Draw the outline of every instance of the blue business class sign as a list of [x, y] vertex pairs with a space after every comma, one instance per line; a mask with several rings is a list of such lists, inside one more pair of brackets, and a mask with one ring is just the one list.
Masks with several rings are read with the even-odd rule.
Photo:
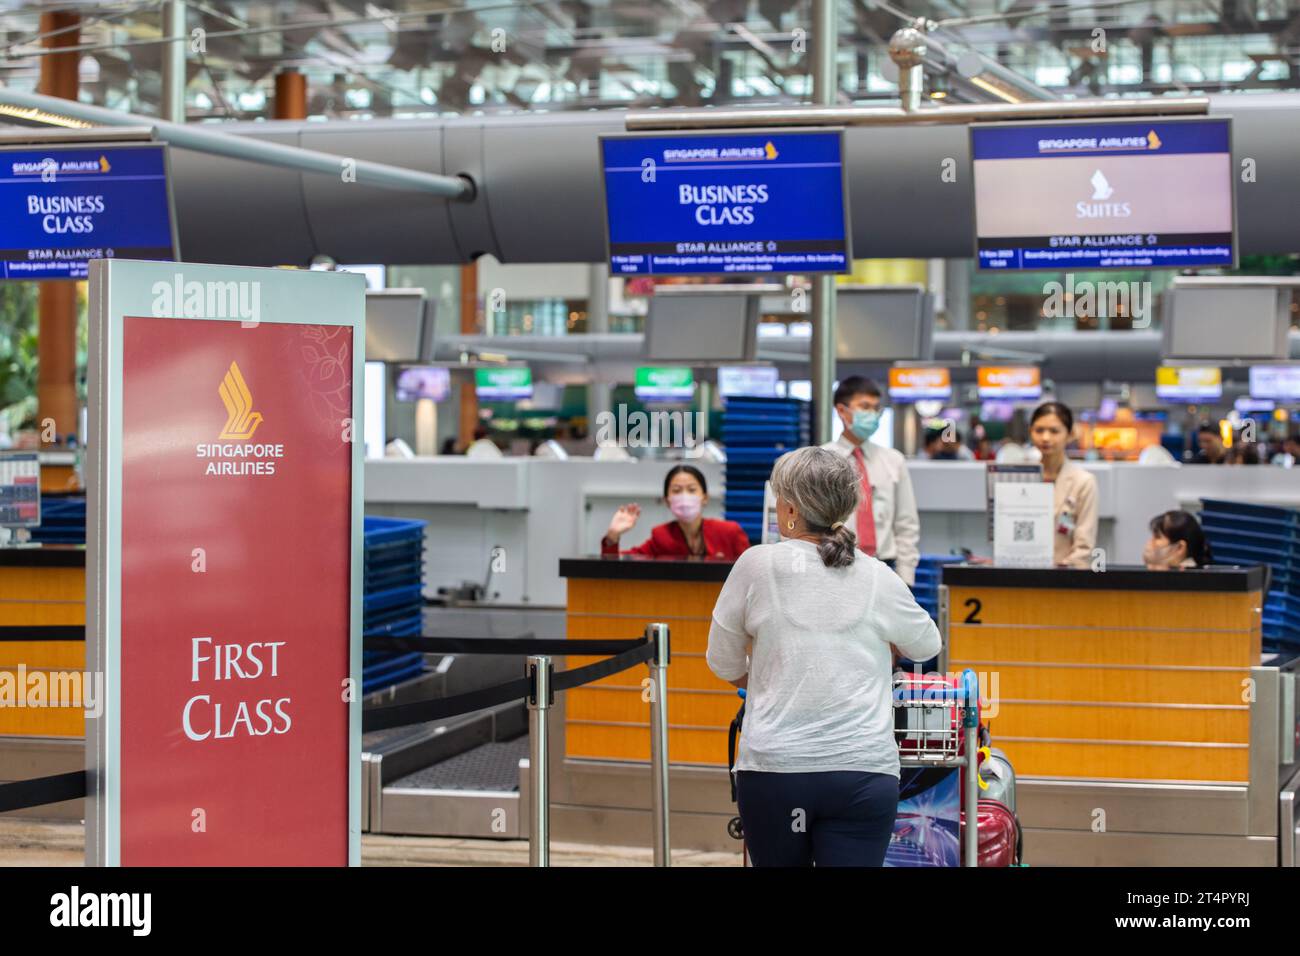
[[89, 260], [99, 258], [170, 260], [175, 258], [175, 236], [167, 174], [166, 147], [160, 144], [118, 145], [0, 149], [0, 277], [7, 279], [46, 280], [86, 278]]
[[676, 134], [657, 136], [612, 136], [601, 139], [611, 271], [616, 274], [749, 274], [847, 272], [850, 256], [840, 131], [792, 132], [759, 131], [739, 133]]

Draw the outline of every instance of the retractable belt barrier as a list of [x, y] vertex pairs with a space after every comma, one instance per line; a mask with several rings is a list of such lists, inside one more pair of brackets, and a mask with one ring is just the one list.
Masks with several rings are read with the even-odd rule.
[[[403, 638], [365, 638], [364, 648], [451, 654], [545, 654], [587, 656], [614, 655], [607, 660], [553, 674], [550, 683], [551, 693], [573, 689], [652, 660], [656, 652], [654, 643], [646, 637], [622, 640], [536, 640], [529, 638], [500, 639], [407, 637]], [[526, 700], [534, 695], [534, 678], [525, 677], [492, 687], [451, 697], [419, 701], [371, 709], [362, 714], [362, 732], [388, 729], [452, 717], [516, 700]], [[0, 813], [85, 797], [87, 792], [85, 770], [0, 784]]]
[[[449, 653], [448, 647], [455, 645], [457, 653], [515, 654], [526, 652], [534, 654], [587, 655], [616, 654], [607, 660], [556, 673], [550, 679], [550, 692], [569, 690], [650, 661], [655, 656], [655, 645], [646, 638], [615, 641], [429, 638], [383, 639], [385, 647], [434, 653]], [[364, 712], [362, 719], [363, 733], [441, 719], [535, 696], [533, 677], [524, 677], [494, 687], [455, 696], [376, 708]], [[403, 643], [413, 645], [409, 647], [397, 646]]]

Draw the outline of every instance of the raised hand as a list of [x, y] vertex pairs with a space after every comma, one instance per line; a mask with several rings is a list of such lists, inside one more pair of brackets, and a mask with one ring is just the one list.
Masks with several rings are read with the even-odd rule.
[[634, 527], [641, 512], [640, 505], [633, 503], [629, 503], [619, 508], [612, 518], [607, 533], [607, 539], [617, 542], [622, 534]]

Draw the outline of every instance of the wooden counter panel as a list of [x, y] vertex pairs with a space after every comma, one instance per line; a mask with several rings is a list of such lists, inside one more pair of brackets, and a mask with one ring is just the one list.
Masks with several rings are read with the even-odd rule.
[[83, 737], [85, 732], [84, 710], [78, 706], [56, 708], [22, 708], [0, 707], [0, 735], [63, 737]]
[[950, 665], [950, 671], [958, 673], [967, 666], [982, 675], [981, 691], [994, 699], [1082, 701], [1141, 702], [1164, 704], [1241, 705], [1250, 669], [1137, 669], [1118, 666], [1061, 667], [1002, 664], [987, 665], [981, 662], [957, 660]]
[[[643, 722], [648, 726], [650, 718], [650, 704], [642, 699], [641, 689], [606, 689], [591, 685], [566, 692], [566, 720], [581, 720], [629, 722]], [[725, 734], [742, 701], [734, 694], [716, 694], [698, 691], [673, 691], [669, 688], [668, 711], [670, 725], [681, 724], [719, 729]]]
[[1091, 628], [1111, 626], [1187, 630], [1241, 630], [1244, 622], [1260, 617], [1255, 610], [1261, 606], [1260, 593], [1118, 591], [1092, 590], [980, 588], [954, 587], [949, 590], [950, 618], [953, 625], [965, 623], [972, 614], [985, 625], [1026, 625], [1038, 628], [1047, 625]]
[[[671, 761], [725, 765], [727, 729], [740, 704], [732, 686], [710, 673], [705, 658], [712, 611], [723, 583], [569, 578], [566, 635], [573, 639], [624, 639], [642, 636], [647, 623], [666, 622], [670, 627], [671, 661], [667, 671]], [[649, 671], [639, 666], [566, 693], [566, 756], [634, 760], [649, 760], [649, 704], [642, 700], [642, 681]], [[605, 658], [572, 655], [565, 658], [565, 669], [577, 668]]]
[[1106, 630], [1045, 627], [1000, 627], [996, 625], [966, 625], [951, 623], [949, 660], [1078, 664], [1094, 665], [1120, 662], [1129, 665], [1248, 668], [1259, 660], [1260, 631], [1245, 629], [1209, 633], [1204, 630], [1138, 630], [1122, 623]]
[[[1183, 707], [1142, 707], [1049, 701], [1021, 703], [1003, 700], [995, 717], [988, 722], [995, 746], [1007, 738], [1059, 738], [1086, 741], [1139, 741], [1188, 743], [1247, 744], [1249, 740], [1249, 711], [1244, 704], [1231, 709]], [[1012, 754], [1013, 767], [1018, 767]]]
[[[650, 756], [649, 724], [633, 726], [607, 725], [568, 721], [565, 728], [567, 757], [602, 759], [648, 761]], [[701, 730], [669, 724], [669, 761], [675, 763], [688, 763], [726, 767], [726, 735], [713, 730]]]
[[82, 641], [0, 641], [0, 668], [12, 668], [24, 663], [29, 669], [40, 668], [52, 668], [82, 671], [85, 666], [86, 644]]
[[1173, 781], [1207, 781], [1244, 784], [1248, 781], [1248, 751], [1246, 747], [1222, 748], [1155, 746], [1147, 744], [1067, 743], [1022, 740], [994, 737], [994, 744], [1006, 751], [1019, 777], [1045, 776], [1075, 779]]
[[567, 606], [570, 613], [609, 614], [639, 618], [639, 625], [635, 625], [633, 633], [641, 633], [646, 623], [684, 617], [709, 619], [722, 586], [719, 582], [639, 581], [571, 578], [567, 583], [568, 597]]
[[[85, 627], [85, 567], [40, 567], [0, 566], [0, 625], [11, 627], [55, 625]], [[29, 678], [33, 671], [52, 670], [85, 672], [86, 646], [84, 640], [0, 640], [0, 680], [17, 682], [18, 665], [23, 665]], [[64, 707], [0, 707], [0, 735], [18, 735], [74, 737], [84, 735], [84, 709], [78, 704]], [[43, 478], [49, 469], [42, 469]]]
[[38, 602], [49, 601], [70, 601], [85, 604], [85, 568], [67, 567], [0, 567], [0, 601]]
[[[637, 619], [602, 616], [577, 615], [569, 613], [566, 623], [567, 637], [573, 639], [636, 639], [644, 636], [645, 623]], [[707, 650], [708, 635], [712, 621], [708, 619], [675, 619], [666, 621], [669, 627], [671, 656], [675, 658], [678, 652], [690, 652], [702, 654]]]
[[[666, 678], [669, 689], [692, 690], [720, 690], [735, 694], [733, 685], [716, 677], [709, 669], [703, 654], [674, 653], [667, 671]], [[644, 678], [649, 676], [648, 667], [641, 665], [601, 679], [586, 686], [640, 687]], [[573, 656], [565, 658], [565, 669], [573, 669], [608, 659], [597, 657]]]

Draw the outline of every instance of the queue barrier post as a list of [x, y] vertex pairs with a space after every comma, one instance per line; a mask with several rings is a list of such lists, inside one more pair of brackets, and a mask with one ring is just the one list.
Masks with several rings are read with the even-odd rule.
[[549, 867], [549, 748], [548, 719], [552, 695], [551, 686], [552, 658], [546, 654], [527, 657], [527, 674], [533, 685], [531, 695], [528, 700], [530, 745], [530, 800], [529, 867]]
[[648, 662], [650, 672], [651, 740], [651, 754], [653, 834], [653, 864], [657, 867], [671, 866], [669, 820], [668, 730], [666, 672], [670, 657], [670, 629], [666, 623], [651, 623], [646, 626], [645, 637], [655, 647], [655, 653]]

